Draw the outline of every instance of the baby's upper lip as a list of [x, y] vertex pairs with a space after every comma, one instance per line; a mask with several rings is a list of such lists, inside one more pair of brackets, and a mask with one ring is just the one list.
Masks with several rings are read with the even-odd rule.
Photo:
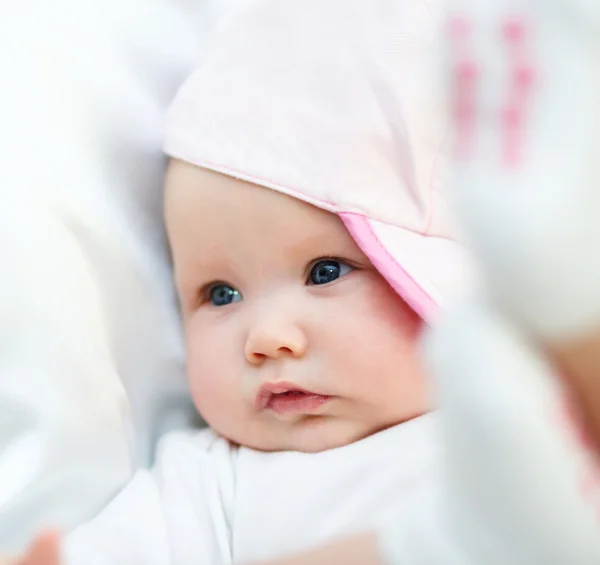
[[295, 391], [309, 395], [319, 395], [316, 392], [310, 391], [289, 382], [271, 382], [263, 384], [260, 388], [256, 398], [256, 405], [258, 409], [263, 410], [267, 407], [271, 398], [275, 395], [287, 393], [288, 392]]

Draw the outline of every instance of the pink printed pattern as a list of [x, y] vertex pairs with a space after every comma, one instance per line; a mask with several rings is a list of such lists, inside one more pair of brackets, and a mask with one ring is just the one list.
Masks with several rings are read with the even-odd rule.
[[502, 27], [502, 35], [508, 51], [511, 64], [508, 95], [501, 113], [503, 137], [503, 147], [502, 154], [504, 164], [510, 167], [517, 167], [521, 164], [523, 157], [523, 143], [525, 120], [525, 115], [534, 81], [535, 72], [530, 62], [529, 48], [527, 43], [529, 31], [522, 18], [513, 17], [508, 19]]
[[453, 117], [457, 128], [455, 151], [456, 158], [467, 159], [473, 155], [476, 118], [476, 108], [477, 80], [479, 76], [479, 69], [469, 50], [469, 41], [472, 30], [470, 22], [466, 18], [456, 17], [450, 21], [449, 32], [455, 49], [454, 54], [455, 61], [453, 70], [454, 76], [454, 94], [452, 102]]
[[[530, 48], [528, 42], [530, 33], [524, 19], [519, 17], [510, 17], [499, 27], [504, 46], [507, 51], [510, 66], [507, 96], [501, 108], [497, 111], [501, 134], [501, 162], [508, 167], [517, 167], [523, 162], [523, 154], [526, 114], [530, 101], [536, 74], [531, 61]], [[467, 160], [474, 157], [478, 106], [477, 101], [478, 85], [482, 78], [482, 71], [471, 48], [472, 36], [475, 31], [471, 22], [466, 17], [456, 16], [449, 21], [449, 33], [453, 50], [454, 63], [452, 71], [454, 79], [453, 84], [452, 113], [456, 128], [455, 156], [461, 160]]]

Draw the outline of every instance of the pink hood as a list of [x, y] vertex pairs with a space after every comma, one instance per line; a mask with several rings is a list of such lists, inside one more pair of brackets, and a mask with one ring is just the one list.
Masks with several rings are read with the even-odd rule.
[[168, 114], [165, 150], [172, 157], [277, 190], [338, 214], [363, 251], [398, 293], [427, 321], [467, 286], [470, 275], [463, 247], [457, 242], [444, 198], [444, 140], [447, 126], [435, 78], [435, 43], [441, 18], [437, 0], [254, 0], [239, 2], [214, 35], [199, 66], [179, 92]]

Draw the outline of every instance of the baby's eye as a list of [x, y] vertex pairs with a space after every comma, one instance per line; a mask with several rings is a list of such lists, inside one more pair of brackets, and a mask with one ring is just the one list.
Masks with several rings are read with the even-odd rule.
[[242, 297], [239, 291], [227, 284], [223, 283], [216, 283], [208, 288], [207, 295], [208, 301], [213, 305], [219, 307], [228, 305], [232, 303], [241, 301]]
[[314, 285], [322, 285], [330, 283], [354, 270], [353, 267], [341, 261], [330, 259], [322, 260], [314, 264], [310, 271], [308, 283]]

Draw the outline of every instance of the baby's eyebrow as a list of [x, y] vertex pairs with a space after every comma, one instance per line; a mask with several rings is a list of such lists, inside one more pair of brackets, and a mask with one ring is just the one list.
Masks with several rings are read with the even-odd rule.
[[190, 256], [180, 261], [175, 263], [175, 278], [178, 286], [183, 287], [196, 287], [200, 284], [203, 284], [224, 276], [229, 270], [231, 272], [230, 263], [217, 258], [212, 259], [194, 256]]
[[321, 229], [316, 231], [306, 232], [301, 236], [289, 242], [286, 242], [285, 247], [295, 251], [299, 251], [312, 250], [335, 247], [340, 249], [347, 246], [347, 242], [337, 235], [337, 237], [328, 230]]

